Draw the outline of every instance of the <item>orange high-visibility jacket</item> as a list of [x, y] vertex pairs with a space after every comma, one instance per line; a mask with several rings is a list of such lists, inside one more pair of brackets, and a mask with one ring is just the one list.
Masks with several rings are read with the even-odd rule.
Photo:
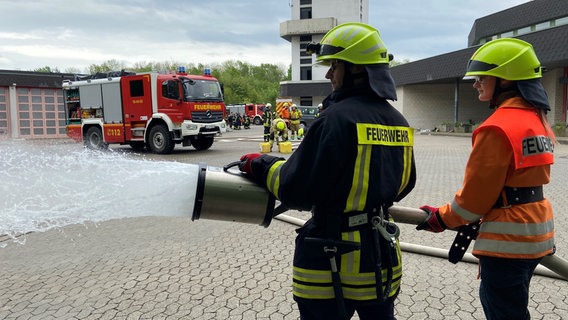
[[521, 98], [512, 98], [505, 101], [473, 134], [472, 141], [473, 147], [467, 164], [462, 188], [456, 193], [452, 202], [440, 207], [439, 212], [442, 219], [450, 229], [481, 219], [482, 223], [473, 250], [474, 255], [522, 259], [535, 259], [551, 253], [554, 246], [554, 230], [552, 206], [546, 198], [541, 201], [517, 205], [506, 208], [493, 208], [504, 187], [537, 187], [548, 183], [550, 179], [550, 166], [553, 162], [553, 144], [554, 136], [549, 126], [544, 127], [533, 107]]
[[290, 118], [290, 112], [288, 108], [289, 107], [285, 107], [280, 110], [280, 115], [282, 119], [284, 119], [289, 120]]

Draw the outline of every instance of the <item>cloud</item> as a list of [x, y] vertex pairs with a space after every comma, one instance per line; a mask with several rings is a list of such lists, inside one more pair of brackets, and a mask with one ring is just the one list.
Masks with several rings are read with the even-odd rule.
[[485, 1], [481, 3], [477, 0], [404, 0], [396, 1], [370, 0], [370, 6], [382, 9], [370, 10], [369, 23], [378, 28], [384, 41], [397, 60], [409, 59], [413, 61], [466, 48], [468, 44], [468, 35], [476, 19], [504, 10], [529, 1], [530, 0], [511, 0]]
[[[176, 61], [209, 64], [235, 59], [255, 64], [262, 63], [291, 64], [291, 44], [279, 36], [280, 23], [292, 18], [289, 1], [242, 0], [184, 1], [136, 0], [78, 0], [34, 0], [22, 1], [0, 0], [0, 69], [12, 69], [29, 70], [45, 66], [58, 67], [61, 71], [71, 67], [80, 69], [112, 59], [127, 63]], [[407, 59], [416, 60], [466, 47], [469, 30], [476, 18], [525, 2], [521, 0], [500, 0], [479, 4], [477, 0], [399, 0], [395, 1], [369, 0], [369, 23], [378, 27], [385, 42], [397, 60]]]

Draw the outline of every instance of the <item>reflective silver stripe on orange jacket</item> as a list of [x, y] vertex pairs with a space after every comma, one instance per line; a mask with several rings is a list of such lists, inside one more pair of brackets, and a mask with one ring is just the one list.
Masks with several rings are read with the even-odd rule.
[[542, 242], [516, 242], [478, 238], [475, 242], [474, 251], [486, 251], [495, 253], [510, 254], [519, 254], [536, 255], [540, 253], [545, 252], [554, 246], [554, 239], [548, 239]]
[[456, 213], [461, 217], [466, 220], [472, 222], [476, 221], [480, 219], [482, 215], [474, 213], [463, 208], [453, 199], [451, 203], [451, 210]]

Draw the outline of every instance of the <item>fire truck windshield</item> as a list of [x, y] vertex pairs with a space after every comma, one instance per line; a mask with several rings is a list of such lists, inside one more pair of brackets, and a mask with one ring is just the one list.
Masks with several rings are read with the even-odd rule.
[[183, 84], [184, 96], [186, 101], [222, 101], [223, 98], [219, 84], [217, 81], [204, 80], [184, 79]]

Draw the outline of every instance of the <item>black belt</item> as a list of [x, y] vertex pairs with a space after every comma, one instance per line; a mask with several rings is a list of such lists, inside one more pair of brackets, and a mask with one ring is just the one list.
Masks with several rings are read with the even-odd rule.
[[529, 203], [536, 202], [544, 200], [543, 190], [543, 186], [531, 187], [509, 187], [505, 186], [503, 190], [501, 195], [493, 206], [493, 208], [507, 208], [513, 205], [517, 205]]
[[340, 228], [342, 232], [347, 232], [361, 229], [365, 227], [371, 227], [371, 221], [373, 216], [378, 215], [364, 212], [360, 212], [354, 211], [355, 212], [343, 213], [340, 216]]

